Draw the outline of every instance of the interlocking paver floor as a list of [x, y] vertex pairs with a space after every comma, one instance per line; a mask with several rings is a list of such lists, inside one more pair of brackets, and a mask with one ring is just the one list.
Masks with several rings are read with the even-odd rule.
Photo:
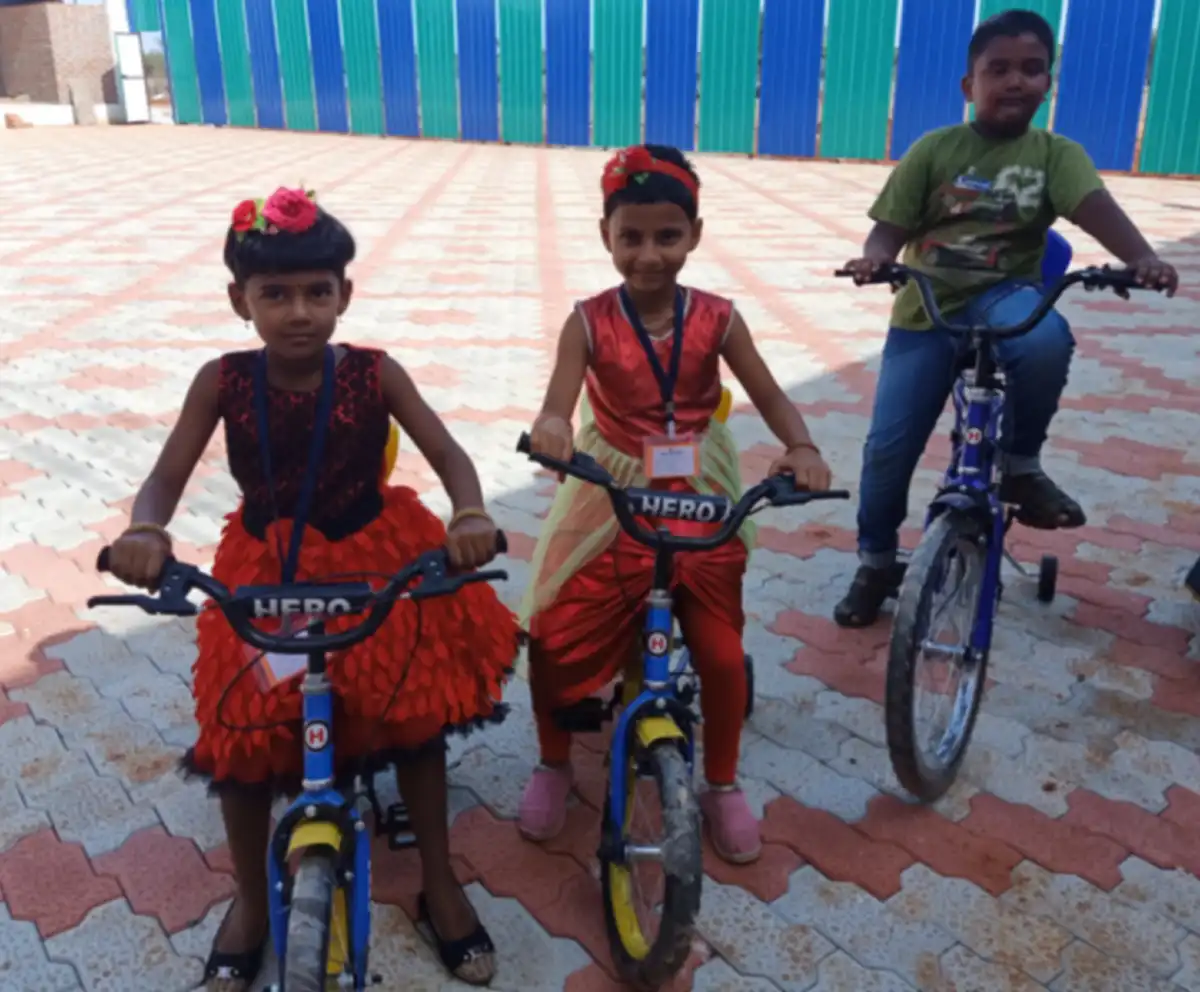
[[[191, 374], [204, 360], [252, 340], [225, 305], [219, 240], [232, 203], [289, 181], [310, 183], [359, 236], [358, 294], [341, 334], [387, 348], [404, 362], [480, 467], [492, 511], [513, 537], [507, 600], [516, 603], [551, 485], [511, 450], [541, 400], [558, 328], [571, 301], [614, 280], [595, 231], [601, 153], [192, 129], [0, 131], [0, 970], [5, 990], [181, 992], [193, 983], [232, 888], [217, 812], [200, 787], [175, 777], [175, 760], [194, 735], [188, 688], [192, 627], [82, 605], [107, 585], [91, 571], [97, 550], [121, 530], [132, 496], [164, 440]], [[758, 709], [745, 735], [741, 774], [765, 821], [761, 863], [737, 870], [711, 859], [689, 982], [696, 990], [1200, 990], [1200, 607], [1181, 590], [1181, 576], [1200, 551], [1200, 185], [1118, 177], [1112, 188], [1186, 281], [1178, 299], [1071, 296], [1064, 305], [1080, 344], [1046, 461], [1087, 508], [1089, 527], [1051, 536], [1017, 529], [1012, 550], [1027, 564], [1052, 551], [1063, 562], [1059, 600], [1041, 607], [1028, 580], [1012, 577], [999, 622], [989, 695], [959, 786], [934, 810], [914, 809], [899, 799], [883, 747], [880, 650], [887, 631], [839, 632], [828, 617], [854, 566], [852, 504], [769, 515], [746, 584], [749, 647], [757, 662]], [[859, 245], [884, 167], [701, 158], [707, 235], [687, 274], [695, 283], [736, 298], [776, 374], [805, 411], [841, 482], [854, 486], [889, 299], [883, 290], [855, 291], [829, 275]], [[520, 842], [511, 818], [535, 755], [526, 684], [515, 681], [509, 723], [454, 747], [453, 836], [457, 863], [501, 951], [497, 989], [594, 991], [613, 988], [593, 867], [604, 742], [580, 741], [578, 801], [565, 836], [543, 850]], [[374, 961], [388, 989], [452, 988], [412, 929], [416, 855], [379, 853]], [[206, 562], [235, 494], [214, 441], [173, 524], [183, 556]], [[731, 419], [750, 478], [766, 467], [770, 436], [744, 406]], [[397, 470], [446, 511], [431, 471], [407, 451]], [[929, 497], [946, 446], [939, 436], [921, 469], [912, 507]], [[1074, 235], [1081, 260], [1103, 260], [1095, 244]]]

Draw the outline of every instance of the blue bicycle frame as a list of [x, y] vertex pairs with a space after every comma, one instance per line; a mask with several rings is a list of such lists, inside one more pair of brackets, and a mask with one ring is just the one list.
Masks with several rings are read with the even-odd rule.
[[656, 551], [652, 588], [648, 596], [644, 627], [644, 648], [642, 662], [642, 687], [637, 696], [624, 707], [616, 721], [612, 738], [609, 801], [612, 821], [619, 825], [625, 823], [629, 768], [629, 746], [639, 721], [650, 715], [671, 720], [677, 729], [690, 772], [694, 764], [694, 740], [690, 719], [679, 719], [686, 707], [676, 693], [676, 678], [682, 671], [673, 671], [670, 663], [674, 629], [673, 604], [669, 589], [673, 555], [671, 549], [659, 547]]
[[[366, 989], [370, 930], [370, 862], [371, 842], [358, 802], [362, 787], [357, 784], [351, 799], [335, 787], [335, 753], [332, 735], [334, 694], [326, 673], [326, 655], [316, 651], [307, 657], [307, 670], [302, 683], [303, 791], [288, 807], [273, 836], [268, 863], [271, 932], [278, 961], [286, 960], [289, 905], [284, 897], [288, 883], [287, 857], [296, 850], [309, 846], [305, 841], [308, 825], [325, 824], [337, 828], [336, 838], [344, 845], [351, 836], [353, 875], [348, 881], [350, 896], [347, 904], [350, 953], [356, 992]], [[323, 623], [309, 629], [318, 637], [324, 633]], [[314, 840], [323, 841], [329, 833], [314, 834]]]

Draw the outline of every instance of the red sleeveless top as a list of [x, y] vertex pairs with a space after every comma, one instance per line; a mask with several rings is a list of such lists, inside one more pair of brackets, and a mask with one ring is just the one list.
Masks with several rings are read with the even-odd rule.
[[[628, 456], [642, 457], [644, 438], [665, 433], [666, 414], [660, 389], [645, 351], [623, 309], [618, 287], [576, 304], [588, 333], [590, 357], [585, 383], [597, 428], [607, 441]], [[713, 294], [690, 288], [685, 289], [685, 314], [680, 367], [674, 395], [676, 432], [704, 434], [721, 400], [720, 351], [734, 314], [733, 302]], [[669, 369], [674, 337], [670, 333], [653, 342], [661, 367]]]
[[[281, 519], [292, 518], [302, 487], [314, 431], [318, 391], [298, 392], [268, 387], [268, 411], [274, 504], [263, 471], [254, 398], [255, 368], [259, 350], [228, 353], [220, 359], [218, 410], [223, 420], [230, 471], [245, 497], [245, 525], [251, 534], [259, 534], [273, 518], [276, 506]], [[309, 523], [332, 539], [352, 532], [369, 522], [379, 512], [379, 477], [388, 435], [389, 415], [379, 378], [383, 351], [342, 345], [344, 352], [336, 366], [332, 412], [313, 499]]]

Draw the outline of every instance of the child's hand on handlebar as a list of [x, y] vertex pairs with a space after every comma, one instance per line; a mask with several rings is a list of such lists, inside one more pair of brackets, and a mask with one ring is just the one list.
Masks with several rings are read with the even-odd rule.
[[[530, 453], [564, 462], [570, 462], [574, 451], [574, 442], [570, 423], [564, 418], [551, 414], [543, 414], [536, 419], [530, 432]], [[558, 472], [558, 481], [563, 482], [565, 477]]]
[[831, 487], [832, 477], [831, 471], [818, 450], [810, 446], [804, 445], [792, 448], [770, 466], [768, 475], [788, 474], [793, 476], [798, 489], [814, 492], [825, 491]]
[[849, 260], [843, 268], [852, 274], [854, 283], [860, 286], [869, 283], [883, 266], [890, 264], [893, 260], [891, 258], [866, 256]]
[[128, 585], [153, 591], [167, 561], [171, 556], [172, 549], [169, 541], [164, 534], [152, 531], [127, 532], [118, 537], [109, 550], [109, 569], [113, 575]]
[[472, 514], [453, 521], [447, 532], [447, 550], [452, 566], [457, 570], [464, 571], [478, 568], [486, 564], [496, 556], [497, 529], [493, 521], [485, 516]]
[[1133, 262], [1130, 267], [1134, 272], [1139, 284], [1145, 288], [1165, 291], [1167, 296], [1173, 296], [1178, 286], [1178, 274], [1174, 267], [1153, 253]]

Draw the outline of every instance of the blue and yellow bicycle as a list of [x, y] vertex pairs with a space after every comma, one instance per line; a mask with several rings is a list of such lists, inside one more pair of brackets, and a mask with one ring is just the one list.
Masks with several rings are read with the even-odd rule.
[[[531, 453], [529, 434], [522, 434], [516, 449], [544, 467], [605, 489], [620, 527], [632, 538], [655, 552], [651, 589], [646, 602], [642, 654], [633, 656], [610, 702], [590, 699], [557, 715], [564, 730], [598, 731], [605, 720], [616, 718], [609, 757], [609, 779], [598, 854], [607, 931], [614, 961], [622, 978], [636, 989], [657, 989], [680, 970], [690, 951], [694, 920], [699, 910], [703, 874], [700, 815], [693, 784], [698, 685], [684, 648], [672, 663], [675, 622], [670, 591], [674, 553], [712, 550], [732, 540], [747, 517], [766, 506], [796, 506], [823, 499], [848, 499], [847, 491], [809, 492], [797, 490], [791, 475], [772, 476], [746, 491], [736, 502], [725, 497], [617, 486], [611, 474], [590, 456], [578, 452], [567, 462]], [[721, 525], [710, 537], [679, 537], [664, 528], [645, 528], [638, 520], [690, 520]], [[639, 892], [641, 880], [648, 877], [658, 891]], [[649, 808], [644, 823], [638, 816], [644, 800]], [[650, 790], [639, 789], [639, 780], [653, 785]], [[637, 835], [644, 826], [649, 836]]]
[[[366, 582], [304, 582], [230, 589], [197, 567], [172, 560], [165, 565], [155, 595], [93, 596], [87, 606], [133, 606], [151, 615], [192, 616], [199, 611], [188, 595], [197, 590], [210, 598], [242, 640], [262, 652], [307, 656], [306, 669], [298, 690], [302, 693], [303, 790], [282, 816], [272, 836], [268, 861], [271, 934], [282, 978], [281, 992], [326, 992], [330, 990], [362, 991], [379, 980], [369, 976], [371, 841], [367, 832], [367, 810], [374, 806], [376, 833], [392, 835], [404, 810], [381, 819], [371, 783], [358, 774], [348, 795], [336, 788], [333, 730], [334, 696], [327, 674], [328, 654], [349, 648], [377, 633], [398, 600], [420, 601], [455, 594], [467, 583], [504, 580], [508, 574], [501, 570], [454, 573], [444, 548], [422, 554], [377, 590]], [[308, 616], [309, 625], [292, 634], [272, 635], [257, 628], [254, 619]], [[366, 615], [360, 625], [327, 635], [323, 617]], [[108, 572], [107, 548], [99, 557], [97, 569]], [[497, 534], [497, 553], [507, 550], [503, 534]]]

